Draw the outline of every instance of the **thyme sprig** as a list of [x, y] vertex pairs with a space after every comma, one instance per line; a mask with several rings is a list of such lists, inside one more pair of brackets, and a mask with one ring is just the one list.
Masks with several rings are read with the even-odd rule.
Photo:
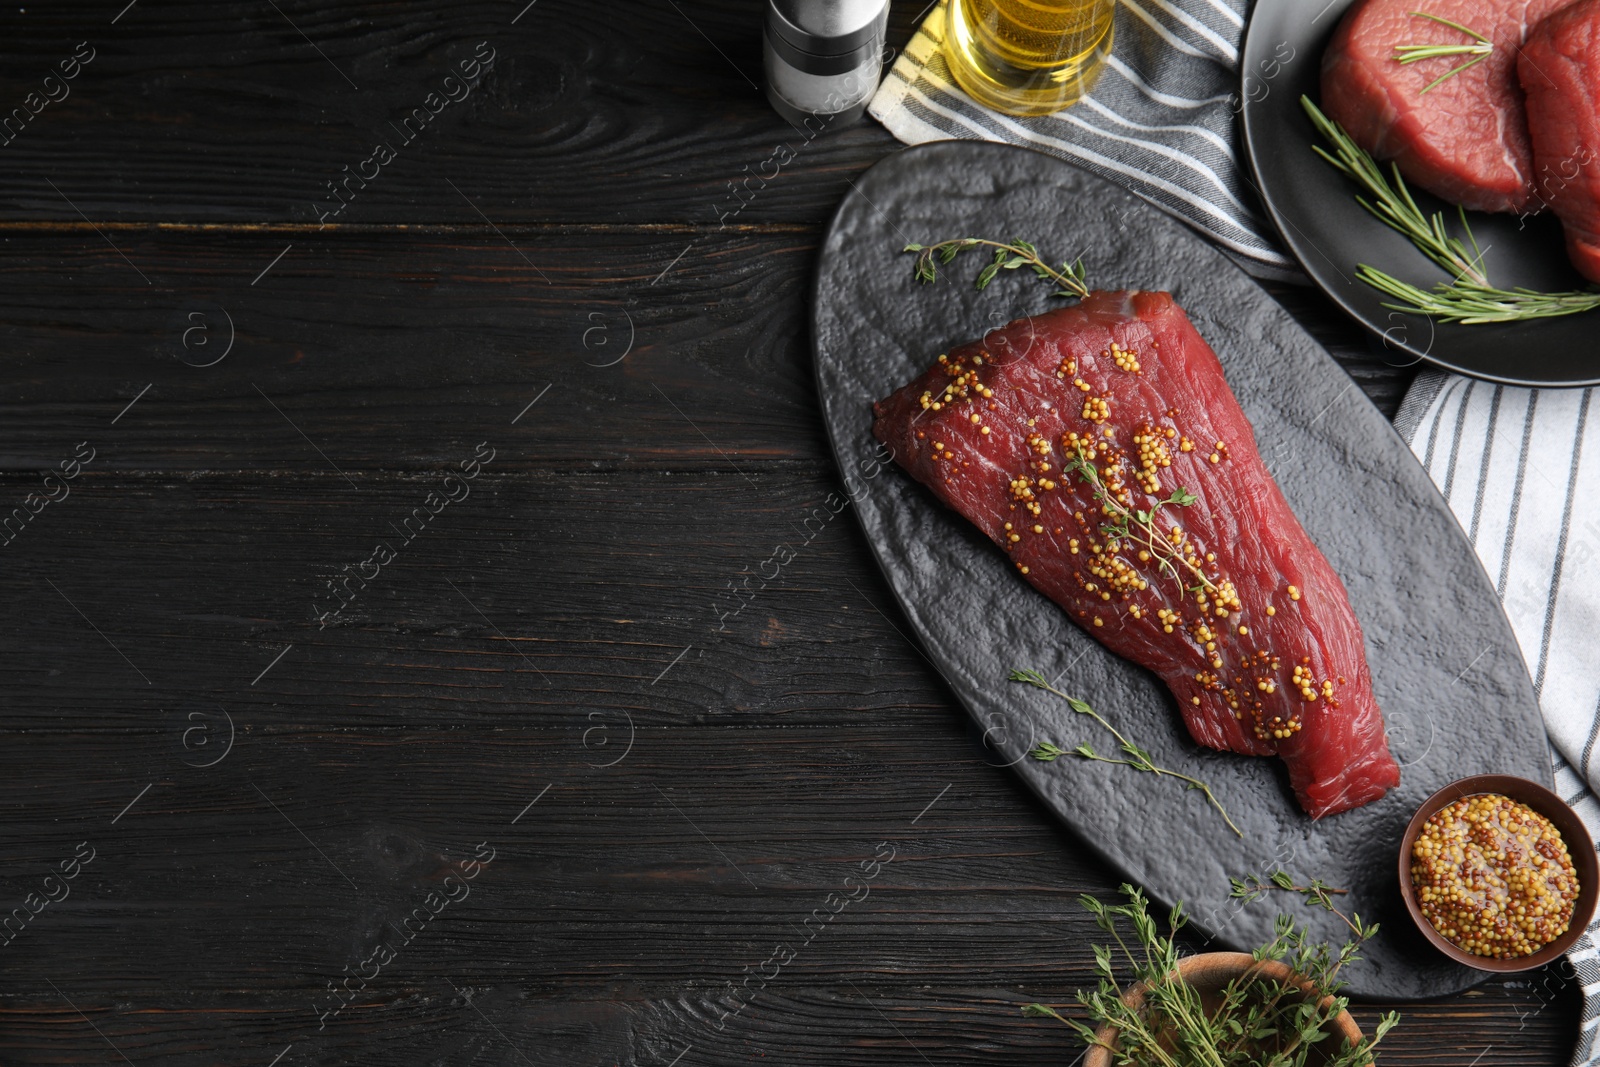
[[1426, 290], [1363, 263], [1357, 267], [1357, 278], [1400, 302], [1382, 305], [1395, 310], [1434, 317], [1441, 322], [1471, 324], [1520, 321], [1569, 315], [1600, 307], [1600, 290], [1572, 290], [1547, 293], [1520, 287], [1504, 289], [1492, 285], [1483, 265], [1483, 254], [1474, 237], [1464, 209], [1457, 208], [1465, 241], [1447, 233], [1443, 211], [1426, 216], [1417, 204], [1395, 164], [1388, 177], [1369, 153], [1359, 147], [1339, 124], [1323, 114], [1308, 97], [1301, 96], [1302, 107], [1334, 152], [1313, 145], [1313, 150], [1367, 193], [1356, 200], [1380, 221], [1409, 239], [1416, 248], [1450, 274], [1451, 280]]
[[1476, 43], [1448, 45], [1444, 44], [1413, 44], [1396, 46], [1395, 60], [1403, 65], [1438, 57], [1468, 55], [1473, 57], [1438, 77], [1421, 90], [1419, 95], [1424, 94], [1446, 80], [1483, 61], [1493, 52], [1494, 46], [1490, 39], [1464, 25], [1449, 19], [1425, 12], [1416, 11], [1409, 13], [1414, 17], [1425, 18], [1452, 28], [1474, 39]]
[[[1089, 1023], [1066, 1018], [1054, 1008], [1040, 1004], [1025, 1005], [1023, 1015], [1051, 1017], [1072, 1027], [1091, 1046], [1111, 1049], [1118, 1063], [1144, 1067], [1305, 1067], [1315, 1050], [1329, 1067], [1368, 1067], [1375, 1050], [1400, 1019], [1396, 1011], [1383, 1015], [1369, 1038], [1332, 1050], [1327, 1043], [1334, 1021], [1348, 1006], [1338, 975], [1344, 967], [1360, 958], [1359, 949], [1377, 929], [1364, 927], [1340, 948], [1310, 941], [1305, 930], [1286, 916], [1277, 917], [1273, 939], [1252, 953], [1258, 964], [1227, 984], [1216, 1007], [1208, 1011], [1199, 991], [1181, 977], [1175, 937], [1187, 922], [1181, 903], [1169, 913], [1167, 936], [1160, 932], [1142, 892], [1127, 883], [1120, 888], [1128, 903], [1113, 906], [1086, 895], [1079, 900], [1116, 944], [1093, 946], [1097, 988], [1078, 992], [1078, 1002], [1088, 1013]], [[1130, 1004], [1115, 974], [1124, 965], [1144, 987], [1144, 997]], [[1268, 977], [1260, 965], [1269, 959], [1287, 965], [1290, 978]], [[1116, 1028], [1115, 1048], [1098, 1039], [1098, 1026]], [[1123, 925], [1132, 927], [1132, 937], [1124, 936]]]
[[1259, 900], [1273, 890], [1295, 893], [1304, 897], [1307, 902], [1339, 917], [1357, 937], [1369, 937], [1378, 931], [1377, 923], [1368, 928], [1362, 924], [1359, 915], [1348, 916], [1337, 907], [1332, 899], [1333, 895], [1346, 895], [1348, 890], [1330, 887], [1320, 879], [1313, 879], [1309, 885], [1299, 885], [1281, 868], [1265, 878], [1253, 873], [1243, 879], [1230, 878], [1230, 898], [1249, 903]]
[[[1092, 719], [1113, 735], [1126, 759], [1119, 759], [1099, 754], [1089, 743], [1079, 743], [1070, 753], [1088, 760], [1131, 767], [1135, 770], [1182, 781], [1188, 789], [1200, 791], [1218, 812], [1233, 832], [1242, 838], [1243, 834], [1230, 818], [1226, 810], [1207, 784], [1197, 778], [1157, 765], [1150, 754], [1125, 736], [1089, 705], [1055, 687], [1040, 672], [1030, 669], [1013, 669], [1008, 677], [1010, 681], [1028, 684], [1064, 699], [1073, 711]], [[1042, 762], [1051, 762], [1069, 752], [1050, 742], [1042, 742], [1029, 752], [1030, 756]]]
[[916, 254], [914, 277], [925, 284], [937, 281], [938, 264], [949, 264], [962, 252], [981, 246], [994, 248], [993, 258], [978, 274], [975, 285], [978, 290], [984, 290], [1000, 270], [1014, 270], [1028, 265], [1036, 276], [1059, 287], [1053, 296], [1086, 298], [1089, 294], [1084, 266], [1081, 258], [1074, 263], [1053, 267], [1039, 255], [1036, 246], [1020, 237], [1007, 242], [967, 237], [942, 241], [928, 246], [916, 243], [907, 244], [902, 251]]
[[1099, 526], [1103, 534], [1115, 541], [1127, 541], [1137, 545], [1154, 559], [1163, 573], [1183, 584], [1180, 566], [1194, 577], [1199, 585], [1187, 589], [1193, 593], [1202, 588], [1215, 592], [1218, 588], [1199, 566], [1190, 563], [1180, 550], [1154, 524], [1161, 507], [1172, 505], [1188, 507], [1200, 498], [1182, 486], [1147, 510], [1130, 508], [1107, 489], [1097, 467], [1083, 444], [1079, 442], [1073, 456], [1067, 457], [1063, 464], [1064, 470], [1075, 473], [1093, 489], [1094, 497], [1109, 518]]

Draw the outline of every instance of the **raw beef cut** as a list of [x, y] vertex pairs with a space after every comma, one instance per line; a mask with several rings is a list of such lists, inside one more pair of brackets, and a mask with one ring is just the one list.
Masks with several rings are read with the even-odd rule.
[[939, 357], [925, 373], [875, 405], [875, 433], [905, 469], [997, 543], [1022, 575], [1108, 648], [1157, 672], [1177, 699], [1192, 737], [1203, 745], [1244, 754], [1281, 756], [1302, 807], [1314, 818], [1368, 804], [1400, 781], [1371, 688], [1361, 632], [1339, 578], [1298, 523], [1257, 452], [1251, 427], [1228, 387], [1217, 358], [1167, 292], [1100, 291], [1073, 306], [1019, 321]]
[[[1503, 212], [1537, 210], [1532, 153], [1517, 72], [1517, 53], [1528, 32], [1539, 20], [1569, 0], [1359, 0], [1344, 17], [1322, 59], [1321, 86], [1323, 111], [1342, 125], [1359, 145], [1380, 159], [1394, 159], [1408, 181], [1468, 209]], [[1412, 14], [1419, 11], [1451, 20], [1491, 39], [1494, 49], [1484, 60], [1422, 92], [1434, 80], [1472, 57], [1460, 55], [1439, 56], [1404, 65], [1395, 59], [1397, 45], [1475, 43], [1456, 29]]]
[[1600, 281], [1600, 110], [1600, 2], [1580, 0], [1540, 23], [1530, 36], [1519, 59], [1519, 77], [1527, 95], [1527, 113], [1534, 153], [1534, 188], [1541, 205], [1548, 204], [1563, 222], [1570, 260], [1590, 280]]

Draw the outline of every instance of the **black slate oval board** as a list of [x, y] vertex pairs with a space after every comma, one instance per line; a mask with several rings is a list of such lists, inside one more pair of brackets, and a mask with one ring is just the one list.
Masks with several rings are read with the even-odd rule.
[[[1302, 94], [1320, 100], [1320, 65], [1326, 43], [1353, 0], [1257, 0], [1243, 47], [1243, 126], [1259, 192], [1281, 236], [1315, 283], [1386, 346], [1468, 375], [1516, 385], [1588, 385], [1600, 382], [1599, 310], [1559, 318], [1502, 324], [1443, 324], [1383, 307], [1388, 297], [1353, 277], [1358, 264], [1369, 264], [1426, 289], [1447, 277], [1406, 239], [1371, 216], [1356, 202], [1357, 188], [1311, 150], [1322, 142], [1298, 103]], [[1524, 219], [1511, 215], [1468, 212], [1472, 230], [1483, 250], [1489, 278], [1502, 287], [1522, 286], [1541, 291], [1584, 289], [1588, 283], [1569, 265], [1559, 222], [1548, 213]], [[1429, 214], [1442, 210], [1456, 232], [1457, 208], [1414, 188], [1419, 206]]]
[[[827, 429], [868, 539], [908, 620], [947, 683], [1029, 787], [1096, 852], [1163, 903], [1184, 900], [1199, 928], [1227, 948], [1247, 949], [1268, 939], [1279, 907], [1310, 923], [1320, 938], [1342, 939], [1339, 920], [1286, 896], [1245, 906], [1229, 900], [1229, 877], [1279, 869], [1351, 890], [1344, 903], [1384, 930], [1348, 975], [1354, 994], [1378, 998], [1427, 997], [1465, 990], [1484, 976], [1446, 960], [1422, 941], [1403, 911], [1395, 875], [1396, 850], [1410, 812], [1438, 787], [1468, 774], [1502, 772], [1550, 782], [1546, 743], [1530, 680], [1494, 592], [1452, 515], [1403, 442], [1345, 373], [1267, 294], [1210, 245], [1144, 202], [1055, 159], [1023, 149], [972, 142], [942, 142], [905, 150], [880, 162], [858, 181], [833, 218], [820, 255], [813, 314], [816, 369]], [[1026, 236], [1057, 262], [1082, 253], [1092, 285], [1171, 290], [1217, 353], [1286, 498], [1345, 581], [1366, 636], [1375, 687], [1402, 770], [1402, 786], [1362, 809], [1314, 822], [1298, 809], [1279, 762], [1204, 750], [1191, 743], [1168, 691], [1151, 673], [1104, 650], [1016, 574], [1001, 552], [892, 463], [875, 475], [870, 403], [907, 381], [938, 354], [1010, 319], [1060, 305], [1027, 271], [1006, 272], [984, 293], [972, 289], [978, 254], [951, 265], [935, 287], [914, 283], [904, 244], [964, 236]], [[1246, 835], [1236, 838], [1202, 797], [1166, 779], [1069, 757], [1046, 765], [1024, 755], [1038, 740], [1115, 750], [1109, 737], [1050, 695], [1005, 680], [1011, 667], [1035, 667], [1096, 707], [1164, 764], [1207, 780]]]

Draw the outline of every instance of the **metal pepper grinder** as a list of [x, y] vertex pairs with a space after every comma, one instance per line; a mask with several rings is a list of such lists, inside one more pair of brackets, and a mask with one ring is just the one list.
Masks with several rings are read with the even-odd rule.
[[767, 0], [764, 39], [767, 95], [774, 109], [792, 124], [813, 133], [849, 126], [863, 115], [880, 79], [889, 0]]

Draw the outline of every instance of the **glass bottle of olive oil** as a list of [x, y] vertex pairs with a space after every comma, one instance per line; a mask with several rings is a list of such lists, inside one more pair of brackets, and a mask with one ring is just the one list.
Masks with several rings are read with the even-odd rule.
[[980, 104], [1013, 115], [1046, 114], [1072, 105], [1091, 87], [1112, 45], [1115, 0], [949, 0], [944, 51], [949, 67], [958, 84]]

